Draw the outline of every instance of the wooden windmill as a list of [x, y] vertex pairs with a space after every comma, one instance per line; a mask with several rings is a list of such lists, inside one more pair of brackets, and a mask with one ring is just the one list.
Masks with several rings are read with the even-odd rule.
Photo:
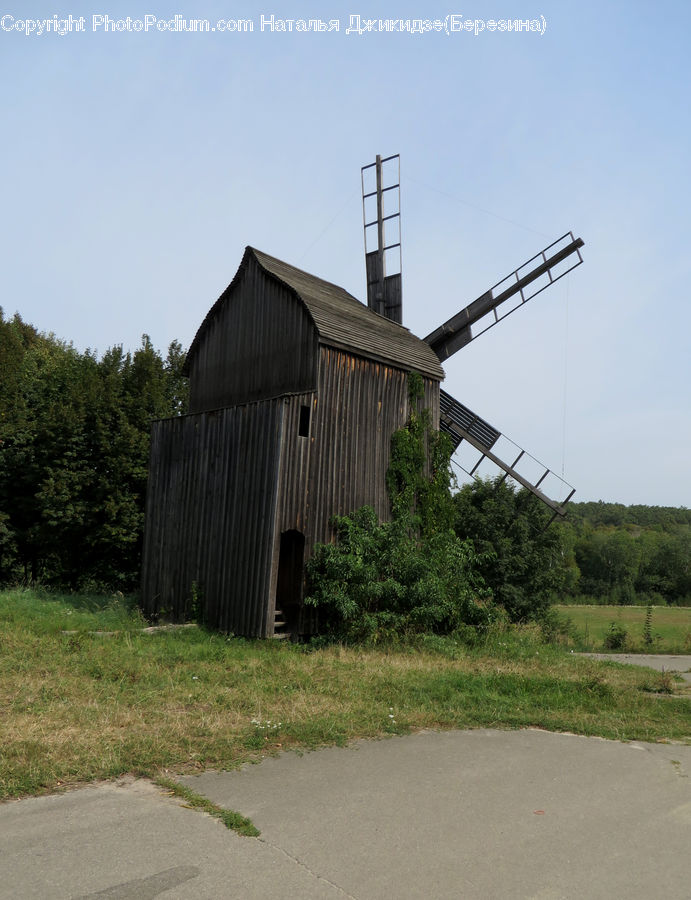
[[248, 246], [237, 273], [204, 318], [189, 349], [185, 365], [190, 381], [190, 413], [153, 423], [143, 551], [141, 594], [145, 614], [181, 620], [200, 614], [208, 626], [239, 635], [261, 637], [310, 634], [315, 628], [314, 614], [303, 607], [304, 565], [316, 543], [334, 540], [331, 518], [370, 504], [382, 520], [390, 515], [386, 482], [391, 436], [409, 420], [408, 376], [414, 371], [422, 377], [423, 403], [456, 446], [465, 441], [560, 513], [564, 506], [544, 493], [544, 476], [531, 480], [518, 471], [524, 452], [510, 465], [496, 454], [500, 433], [439, 388], [445, 374], [440, 363], [506, 314], [507, 301], [516, 296], [522, 304], [541, 290], [539, 278], [551, 283], [566, 272], [555, 272], [576, 252], [580, 263], [580, 239], [556, 242], [515, 273], [422, 340], [401, 324], [400, 236], [387, 245], [385, 236], [400, 219], [400, 204], [389, 205], [401, 183], [384, 184], [382, 167], [397, 156], [374, 163], [375, 190], [363, 192], [363, 207], [376, 206], [372, 222], [365, 218], [365, 233], [376, 230], [376, 245], [366, 253], [368, 306], [341, 288]]
[[[585, 243], [568, 232], [529, 260], [426, 336], [424, 340], [443, 362], [583, 262], [580, 249]], [[397, 323], [402, 323], [401, 248], [400, 231], [400, 156], [377, 157], [375, 162], [361, 169], [368, 306]], [[448, 434], [456, 451], [464, 441], [479, 454], [467, 472], [473, 476], [486, 459], [539, 498], [557, 515], [565, 515], [565, 507], [575, 490], [524, 450], [513, 445], [519, 452], [509, 463], [495, 452], [503, 437], [502, 433], [446, 392], [440, 389], [439, 406], [439, 429]], [[563, 487], [559, 497], [550, 496], [543, 487], [549, 481]], [[393, 225], [394, 237], [387, 242], [387, 229]], [[373, 175], [375, 180], [368, 191], [366, 180]]]

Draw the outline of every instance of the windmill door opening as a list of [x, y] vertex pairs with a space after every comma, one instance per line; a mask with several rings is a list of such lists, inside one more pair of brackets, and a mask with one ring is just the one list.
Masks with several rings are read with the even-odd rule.
[[276, 617], [277, 623], [281, 619], [288, 634], [297, 634], [302, 603], [305, 535], [296, 530], [289, 530], [281, 534], [276, 599]]

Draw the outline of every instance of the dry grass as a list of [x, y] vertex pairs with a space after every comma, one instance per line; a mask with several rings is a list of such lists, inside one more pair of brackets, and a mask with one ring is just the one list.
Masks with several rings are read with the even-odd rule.
[[425, 728], [531, 726], [624, 739], [691, 741], [691, 700], [681, 699], [666, 705], [650, 693], [650, 672], [588, 660], [540, 643], [535, 631], [495, 633], [474, 650], [457, 641], [434, 639], [432, 648], [369, 649], [330, 647], [314, 651], [280, 642], [247, 642], [192, 629], [173, 633], [143, 634], [127, 629], [113, 637], [96, 637], [83, 630], [71, 637], [45, 625], [40, 598], [33, 598], [32, 615], [9, 615], [13, 595], [0, 595], [0, 711], [2, 750], [0, 761], [0, 798], [52, 790], [68, 783], [132, 773], [152, 776], [235, 766], [284, 749], [310, 747]]

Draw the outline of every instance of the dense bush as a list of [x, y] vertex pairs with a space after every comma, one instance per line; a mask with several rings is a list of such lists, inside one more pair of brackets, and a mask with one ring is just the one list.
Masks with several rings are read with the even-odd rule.
[[464, 625], [485, 626], [499, 615], [478, 573], [479, 560], [470, 542], [460, 540], [452, 529], [454, 512], [450, 486], [449, 461], [451, 448], [447, 439], [431, 428], [429, 411], [417, 411], [421, 392], [420, 376], [410, 376], [411, 413], [407, 426], [394, 434], [391, 445], [391, 458], [387, 481], [391, 504], [391, 522], [379, 523], [373, 508], [364, 507], [353, 514], [334, 519], [337, 543], [317, 546], [307, 566], [309, 589], [305, 602], [320, 609], [320, 630], [331, 637], [347, 641], [375, 640], [423, 632], [446, 634]]
[[629, 639], [627, 629], [620, 623], [612, 622], [603, 640], [603, 646], [605, 650], [620, 651], [627, 649]]
[[338, 544], [319, 545], [308, 565], [310, 593], [305, 602], [320, 609], [320, 631], [340, 640], [349, 641], [375, 640], [421, 632], [448, 634], [463, 625], [478, 627], [485, 626], [499, 617], [478, 574], [478, 560], [470, 542], [462, 542], [450, 531], [438, 531], [424, 537], [407, 516], [397, 516], [390, 522], [380, 524], [372, 507], [363, 507], [351, 516], [337, 517], [334, 523], [338, 538]]
[[546, 613], [554, 597], [563, 587], [569, 576], [568, 559], [558, 527], [547, 527], [551, 514], [539, 500], [525, 489], [517, 490], [499, 477], [494, 480], [479, 480], [463, 486], [454, 498], [455, 513], [454, 526], [459, 538], [471, 541], [478, 556], [479, 571], [497, 603], [503, 607], [512, 622], [523, 622], [538, 619]]

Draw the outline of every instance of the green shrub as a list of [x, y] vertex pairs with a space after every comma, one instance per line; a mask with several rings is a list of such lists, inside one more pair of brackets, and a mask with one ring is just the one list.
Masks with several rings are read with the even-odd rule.
[[543, 613], [539, 620], [539, 623], [544, 640], [549, 643], [565, 646], [573, 645], [575, 643], [577, 634], [575, 625], [571, 619], [551, 607]]
[[651, 604], [648, 604], [646, 610], [646, 615], [643, 630], [643, 642], [646, 648], [651, 648], [653, 644], [654, 640], [652, 632], [652, 616], [653, 608]]
[[470, 542], [462, 542], [450, 530], [423, 537], [412, 527], [409, 518], [400, 517], [391, 522], [380, 524], [372, 507], [364, 507], [350, 516], [337, 517], [334, 522], [338, 538], [338, 544], [318, 546], [307, 565], [309, 592], [304, 602], [320, 609], [320, 631], [344, 642], [376, 641], [424, 632], [448, 634], [464, 625], [484, 627], [496, 618], [494, 608], [476, 570], [476, 556]]
[[417, 411], [422, 393], [420, 376], [413, 372], [409, 381], [410, 416], [407, 425], [392, 436], [390, 465], [387, 474], [392, 520], [380, 524], [372, 507], [366, 506], [349, 515], [333, 519], [337, 544], [317, 545], [313, 556], [307, 564], [308, 592], [304, 602], [320, 609], [320, 632], [330, 638], [348, 642], [389, 640], [418, 633], [449, 634], [462, 626], [485, 627], [496, 614], [478, 570], [480, 558], [469, 541], [460, 540], [453, 531], [455, 510], [451, 494], [450, 441], [432, 428], [430, 410]]
[[626, 628], [620, 623], [612, 622], [604, 638], [603, 645], [606, 650], [618, 651], [625, 650], [628, 644], [628, 633]]
[[454, 497], [454, 528], [459, 538], [471, 540], [481, 560], [480, 571], [497, 604], [501, 605], [513, 622], [522, 623], [540, 621], [571, 575], [560, 529], [555, 526], [547, 527], [550, 517], [545, 506], [526, 489], [517, 490], [502, 477], [475, 481], [463, 486]]

